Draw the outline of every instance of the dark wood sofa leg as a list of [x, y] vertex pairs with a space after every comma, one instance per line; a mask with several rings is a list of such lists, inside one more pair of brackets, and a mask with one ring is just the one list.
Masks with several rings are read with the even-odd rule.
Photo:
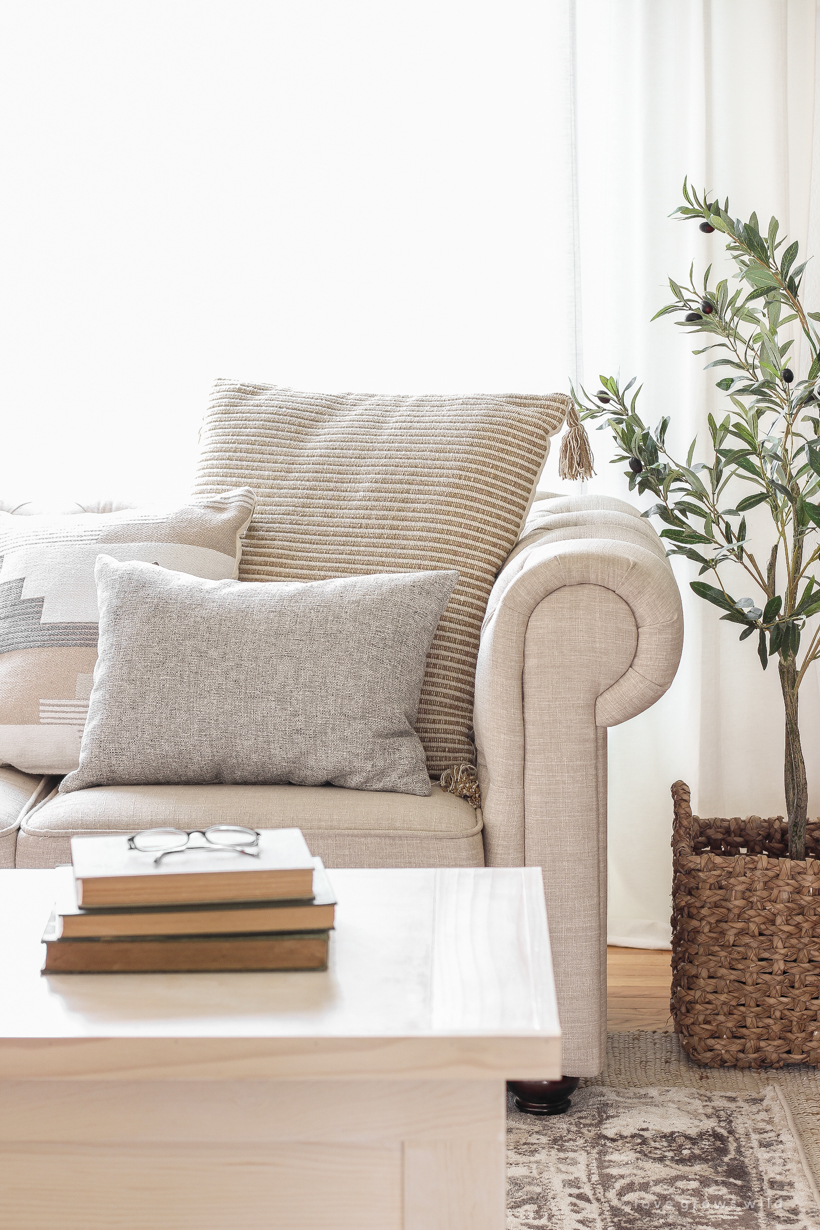
[[560, 1080], [546, 1081], [508, 1081], [508, 1087], [513, 1093], [516, 1107], [523, 1112], [536, 1115], [553, 1115], [562, 1114], [569, 1110], [571, 1104], [570, 1096], [578, 1087], [580, 1078], [564, 1076]]

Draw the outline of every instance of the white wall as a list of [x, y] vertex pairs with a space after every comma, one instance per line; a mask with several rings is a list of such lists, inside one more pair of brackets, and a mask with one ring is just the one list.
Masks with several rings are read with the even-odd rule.
[[345, 0], [167, 0], [135, 4], [9, 0], [0, 8], [0, 152], [4, 186], [0, 199], [0, 489], [6, 494], [126, 493], [149, 497], [187, 488], [208, 387], [217, 375], [310, 388], [403, 391], [565, 389], [572, 359], [571, 290], [572, 233], [565, 171], [568, 141], [566, 24], [563, 3]]

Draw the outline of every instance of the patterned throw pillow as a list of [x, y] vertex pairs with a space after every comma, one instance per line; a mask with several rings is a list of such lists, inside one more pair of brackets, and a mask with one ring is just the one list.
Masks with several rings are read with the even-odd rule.
[[97, 556], [104, 553], [120, 560], [139, 560], [209, 579], [237, 578], [242, 538], [254, 510], [254, 492], [244, 488], [172, 509], [131, 509], [102, 514], [20, 516], [0, 511], [0, 762], [29, 773], [64, 774], [76, 768], [97, 656], [98, 614], [94, 569]]
[[437, 630], [428, 658], [416, 727], [426, 753], [428, 770], [434, 777], [455, 764], [473, 761], [474, 751], [470, 736], [476, 661], [482, 621], [494, 579], [517, 540], [549, 450], [550, 437], [562, 426], [569, 400], [565, 395], [387, 396], [307, 393], [271, 386], [217, 381], [203, 428], [196, 492], [204, 497], [247, 482], [257, 493], [257, 508], [244, 545], [239, 579], [250, 581], [309, 580], [400, 571], [458, 570], [459, 580]]

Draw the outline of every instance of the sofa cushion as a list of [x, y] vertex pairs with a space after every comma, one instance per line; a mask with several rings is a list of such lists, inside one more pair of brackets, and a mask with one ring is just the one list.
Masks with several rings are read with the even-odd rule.
[[15, 853], [18, 819], [23, 809], [43, 781], [40, 777], [24, 774], [10, 767], [0, 767], [0, 868], [6, 868], [15, 866]]
[[387, 792], [363, 792], [331, 786], [216, 785], [112, 786], [53, 795], [25, 816], [17, 847], [17, 865], [25, 867], [51, 866], [70, 861], [70, 837], [75, 834], [130, 832], [165, 825], [191, 831], [220, 823], [244, 824], [254, 828], [301, 827], [312, 853], [321, 856], [328, 866], [483, 866], [482, 817], [469, 803], [434, 786], [427, 797]]
[[217, 382], [203, 428], [195, 492], [206, 496], [246, 482], [257, 492], [257, 509], [245, 540], [240, 578], [247, 581], [310, 580], [379, 572], [456, 569], [460, 577], [432, 644], [416, 721], [431, 776], [475, 756], [471, 738], [474, 677], [481, 624], [493, 580], [517, 539], [548, 452], [550, 436], [560, 429], [569, 400], [563, 395], [388, 396], [302, 393], [274, 386]]
[[205, 580], [135, 561], [123, 563], [101, 554], [95, 565], [99, 606], [99, 654], [78, 768], [60, 783], [63, 792], [101, 785], [214, 782], [319, 784], [426, 795], [431, 791], [423, 749], [413, 728], [429, 645], [457, 578], [456, 572], [401, 573], [302, 583], [266, 584]]
[[40, 784], [42, 778], [35, 775], [28, 775], [8, 766], [1, 766], [0, 771], [0, 834], [15, 824], [24, 806]]
[[97, 653], [98, 615], [93, 563], [101, 551], [122, 560], [138, 559], [214, 579], [237, 576], [241, 537], [253, 511], [254, 493], [245, 489], [174, 508], [77, 513], [70, 515], [23, 515], [0, 511], [0, 761], [32, 774], [62, 774], [76, 767]]

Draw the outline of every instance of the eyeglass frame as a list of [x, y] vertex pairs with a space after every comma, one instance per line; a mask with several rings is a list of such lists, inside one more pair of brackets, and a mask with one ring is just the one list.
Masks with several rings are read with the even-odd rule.
[[[192, 849], [206, 850], [210, 852], [235, 853], [258, 858], [262, 854], [259, 845], [261, 831], [244, 826], [219, 824], [210, 826], [205, 830], [181, 830], [163, 826], [137, 832], [128, 836], [128, 849], [141, 853], [151, 853], [151, 850], [142, 850], [135, 843], [138, 837], [152, 833], [176, 833], [185, 834], [186, 838], [184, 844], [162, 850], [152, 862], [157, 866], [166, 855], [186, 852]], [[224, 844], [213, 840], [208, 834], [216, 831], [227, 831], [254, 834], [253, 839], [238, 845]], [[204, 838], [206, 845], [190, 845], [190, 838], [196, 835]], [[255, 849], [247, 849], [246, 846], [255, 846]]]

